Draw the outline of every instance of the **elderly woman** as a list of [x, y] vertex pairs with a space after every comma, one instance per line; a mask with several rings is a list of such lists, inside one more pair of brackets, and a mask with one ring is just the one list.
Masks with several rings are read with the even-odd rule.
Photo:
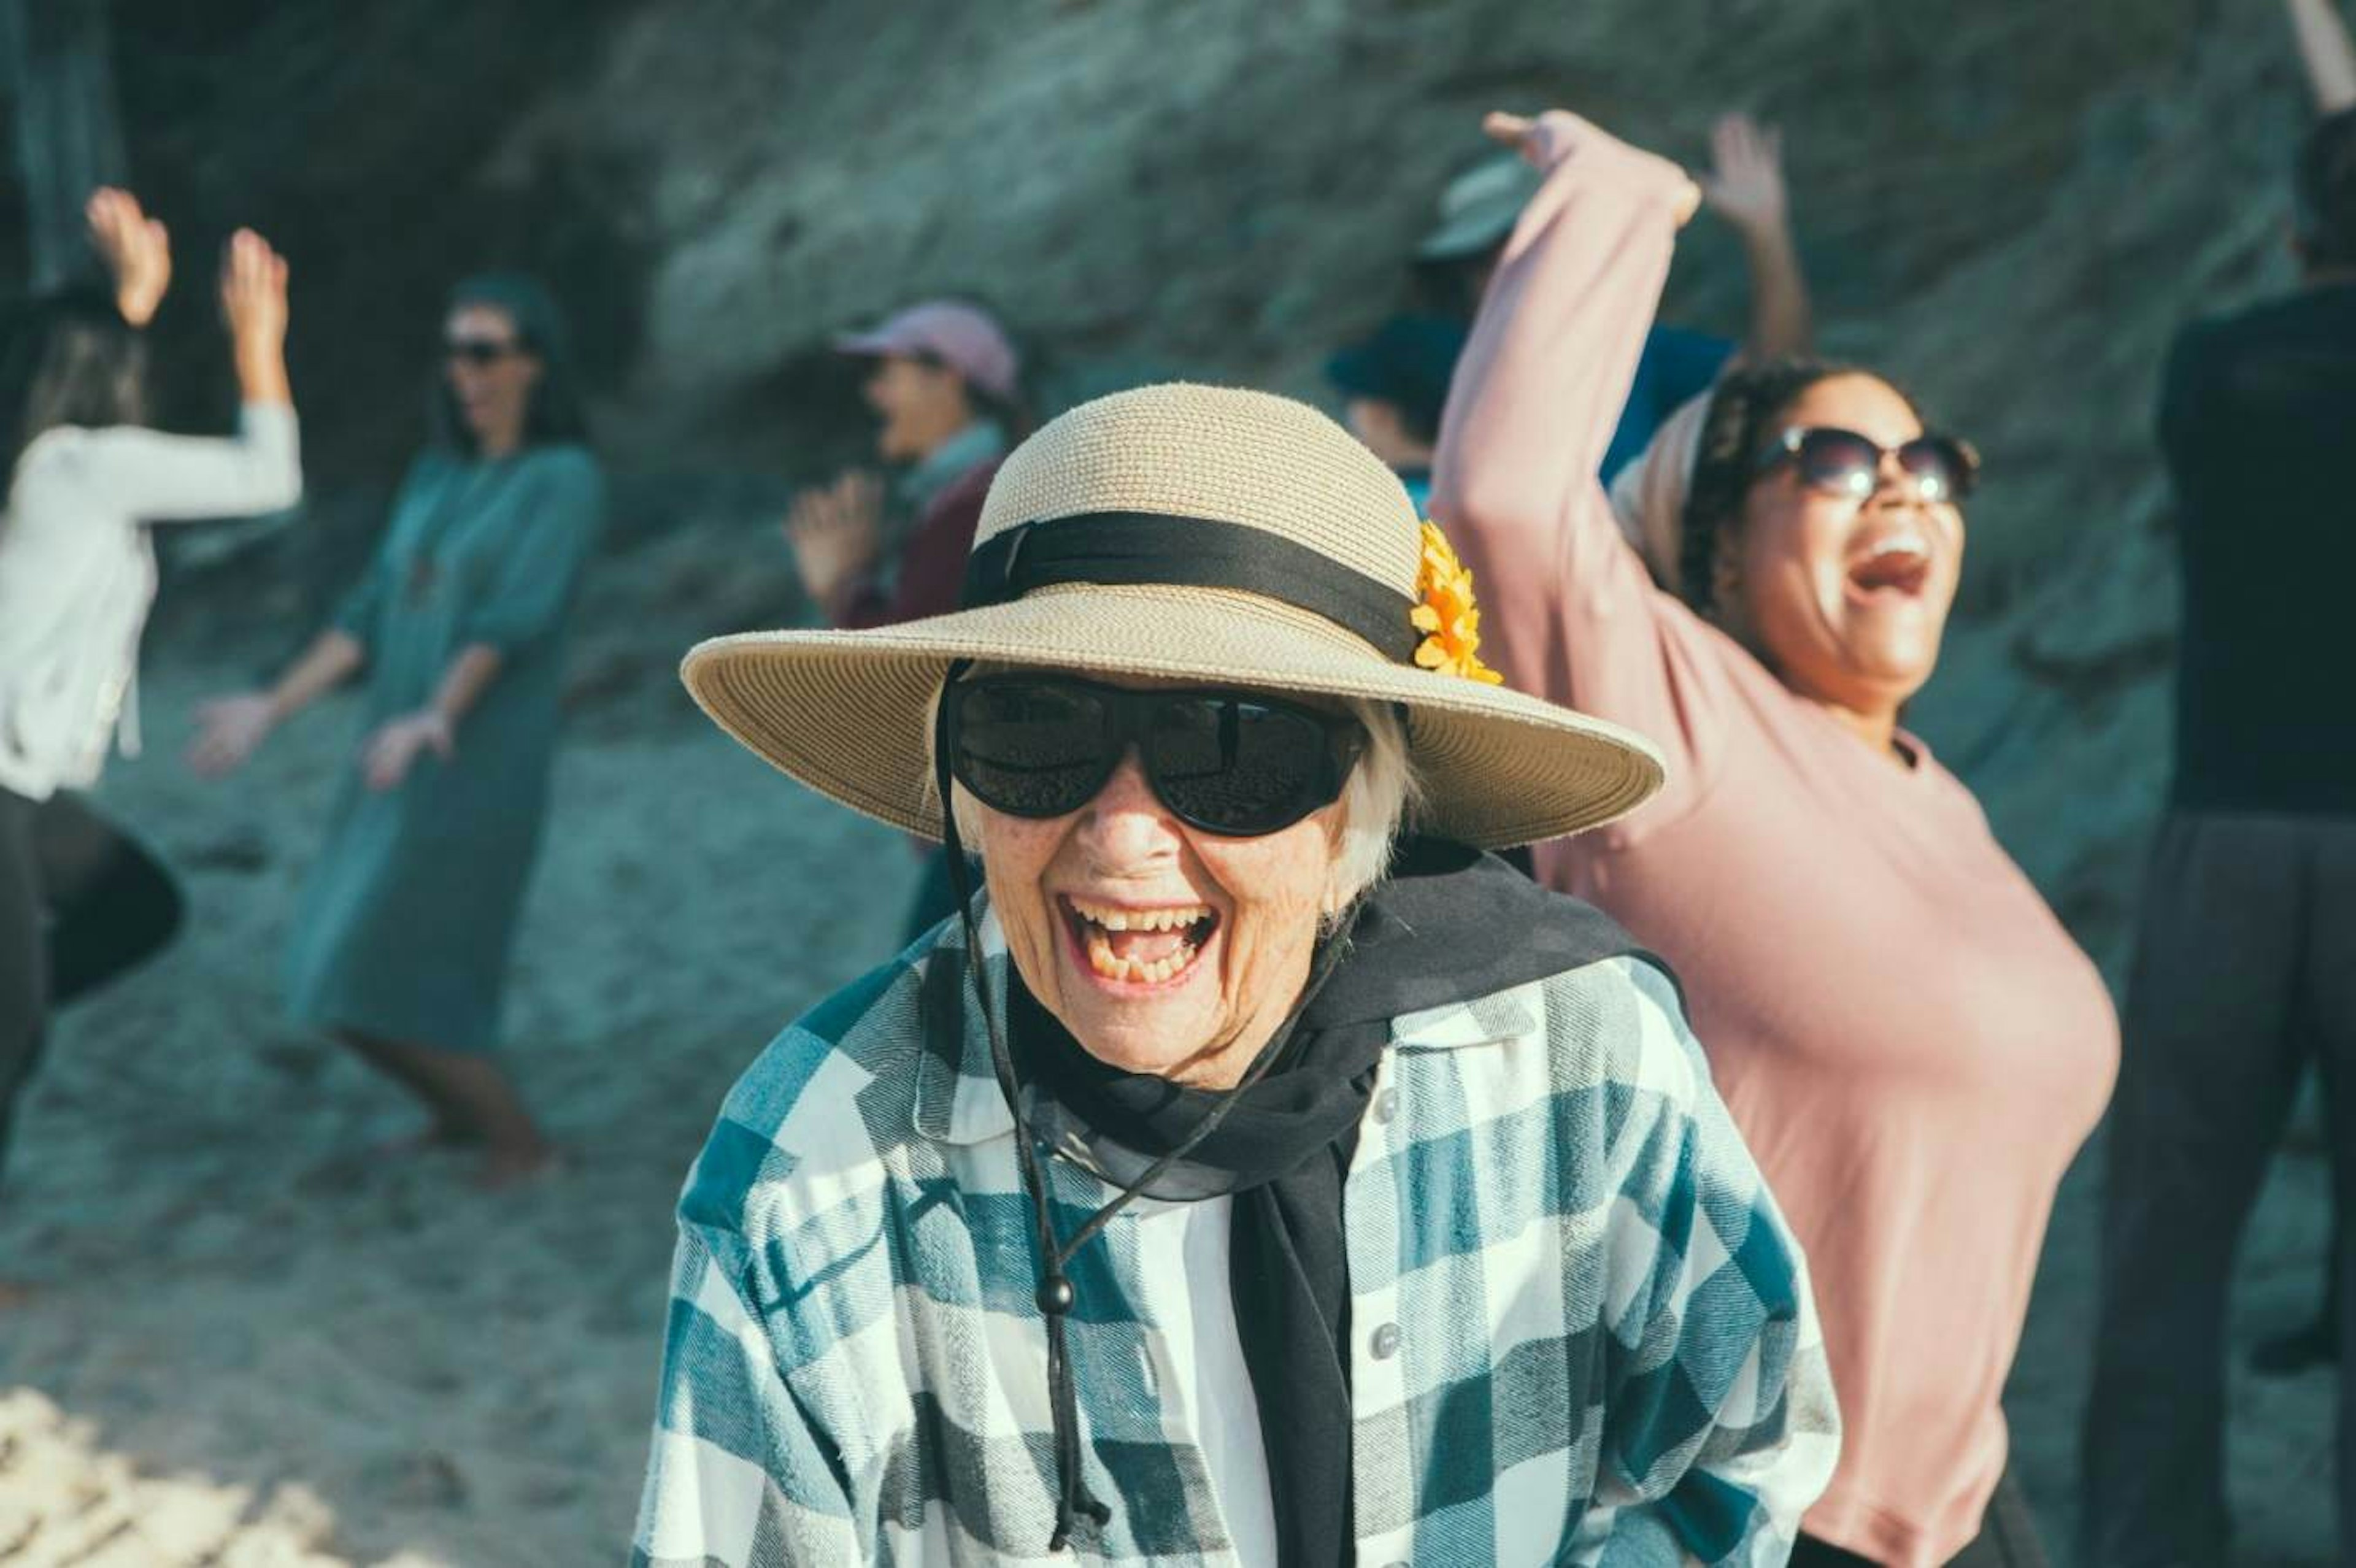
[[1594, 477], [1694, 187], [1679, 170], [1559, 112], [1491, 124], [1547, 173], [1499, 270], [1454, 388], [1437, 468], [1434, 509], [1489, 586], [1498, 667], [1519, 687], [1658, 736], [1670, 754], [1670, 784], [1639, 818], [1537, 851], [1542, 880], [1598, 902], [1679, 969], [1716, 1082], [1810, 1256], [1845, 1432], [1840, 1467], [1793, 1562], [1823, 1564], [2033, 1563], [2040, 1557], [2008, 1464], [2002, 1395], [2057, 1183], [2103, 1110], [2117, 1060], [2116, 1021], [2100, 977], [1991, 833], [1971, 793], [1898, 725], [1901, 707], [1931, 676], [1958, 579], [1971, 450], [1925, 428], [1915, 406], [1877, 375], [1782, 360], [1730, 374], [1705, 411], [1673, 421], [1628, 486], [1654, 572], [1624, 541]]
[[1590, 909], [1525, 882], [1476, 849], [1581, 829], [1633, 808], [1661, 777], [1643, 741], [1481, 679], [1468, 583], [1381, 463], [1312, 410], [1256, 392], [1163, 386], [1083, 404], [1019, 447], [991, 489], [958, 611], [888, 628], [729, 636], [690, 655], [686, 682], [721, 725], [786, 772], [862, 813], [979, 851], [987, 891], [925, 940], [788, 1027], [735, 1088], [682, 1196], [672, 1313], [637, 1560], [658, 1564], [1029, 1561], [1068, 1548], [1091, 1560], [1179, 1563], [1781, 1562], [1837, 1448], [1803, 1261], [1708, 1083], [1670, 978]]

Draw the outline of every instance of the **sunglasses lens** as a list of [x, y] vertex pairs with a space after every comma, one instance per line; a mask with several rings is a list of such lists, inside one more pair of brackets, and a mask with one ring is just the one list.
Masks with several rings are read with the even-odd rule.
[[1145, 741], [1149, 776], [1164, 805], [1183, 819], [1209, 832], [1241, 837], [1276, 832], [1336, 798], [1341, 783], [1325, 728], [1306, 713], [1237, 696], [1183, 695], [1155, 704]]
[[478, 339], [453, 339], [444, 344], [444, 353], [448, 359], [478, 368], [490, 365], [502, 358], [507, 351], [505, 345]]
[[1048, 681], [995, 680], [954, 685], [950, 764], [953, 775], [987, 805], [1012, 816], [1041, 818], [1066, 815], [1087, 804], [1103, 785], [1118, 761], [1118, 745], [1104, 702], [1087, 688]]
[[1818, 429], [1806, 432], [1796, 451], [1796, 470], [1805, 485], [1828, 493], [1862, 498], [1872, 494], [1877, 485], [1880, 452], [1870, 441], [1847, 431]]
[[1898, 457], [1901, 468], [1913, 479], [1918, 493], [1925, 501], [1943, 502], [1958, 499], [1968, 489], [1970, 464], [1959, 444], [1944, 437], [1925, 436], [1909, 442], [1900, 448]]

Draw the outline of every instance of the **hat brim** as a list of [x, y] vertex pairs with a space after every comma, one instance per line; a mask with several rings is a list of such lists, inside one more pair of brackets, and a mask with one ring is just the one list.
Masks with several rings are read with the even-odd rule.
[[1433, 264], [1472, 258], [1504, 243], [1512, 235], [1521, 206], [1499, 203], [1490, 209], [1469, 212], [1451, 220], [1429, 234], [1414, 250], [1416, 261]]
[[957, 659], [1398, 703], [1405, 709], [1410, 753], [1425, 789], [1417, 829], [1489, 849], [1537, 841], [1600, 826], [1630, 811], [1659, 789], [1665, 775], [1660, 755], [1639, 735], [1506, 688], [1391, 663], [1323, 619], [1253, 594], [1186, 587], [1075, 585], [1041, 589], [1010, 603], [870, 630], [755, 632], [711, 639], [690, 650], [680, 674], [692, 697], [725, 731], [788, 775], [859, 813], [929, 838], [941, 837], [940, 809], [933, 790], [927, 716], [948, 667]]
[[880, 331], [839, 335], [833, 341], [833, 349], [838, 355], [858, 357], [883, 357], [915, 353], [915, 349], [909, 345]]

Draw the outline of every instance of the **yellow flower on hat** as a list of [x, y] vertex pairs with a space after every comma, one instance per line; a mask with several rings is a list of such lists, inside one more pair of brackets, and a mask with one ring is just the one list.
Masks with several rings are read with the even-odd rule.
[[1415, 664], [1436, 673], [1452, 675], [1491, 685], [1502, 684], [1503, 677], [1477, 658], [1479, 613], [1474, 601], [1472, 573], [1462, 566], [1440, 528], [1427, 520], [1421, 527], [1422, 553], [1416, 595], [1419, 602], [1411, 612], [1411, 623], [1426, 635], [1415, 654]]

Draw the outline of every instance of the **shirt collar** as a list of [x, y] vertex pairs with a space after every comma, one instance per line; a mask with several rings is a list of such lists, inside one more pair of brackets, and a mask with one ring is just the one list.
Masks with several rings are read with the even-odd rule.
[[997, 421], [986, 418], [972, 421], [916, 462], [902, 476], [898, 484], [899, 496], [911, 512], [922, 514], [943, 490], [974, 466], [1004, 455], [1007, 446], [1004, 431]]
[[[988, 1031], [972, 986], [965, 972], [966, 954], [961, 928], [953, 921], [921, 958], [919, 1026], [928, 1033], [914, 1096], [914, 1125], [921, 1137], [952, 1145], [971, 1145], [1011, 1135], [1014, 1123], [993, 1071]], [[1465, 1003], [1454, 1003], [1400, 1016], [1392, 1024], [1392, 1047], [1404, 1052], [1451, 1050], [1496, 1043], [1535, 1031], [1537, 1021], [1518, 987]], [[1001, 926], [984, 899], [977, 933], [983, 962], [989, 965], [991, 1000], [1002, 1030], [1008, 956]], [[960, 1024], [954, 1044], [931, 1039], [935, 1011], [953, 1006]], [[942, 993], [953, 985], [954, 997]]]

